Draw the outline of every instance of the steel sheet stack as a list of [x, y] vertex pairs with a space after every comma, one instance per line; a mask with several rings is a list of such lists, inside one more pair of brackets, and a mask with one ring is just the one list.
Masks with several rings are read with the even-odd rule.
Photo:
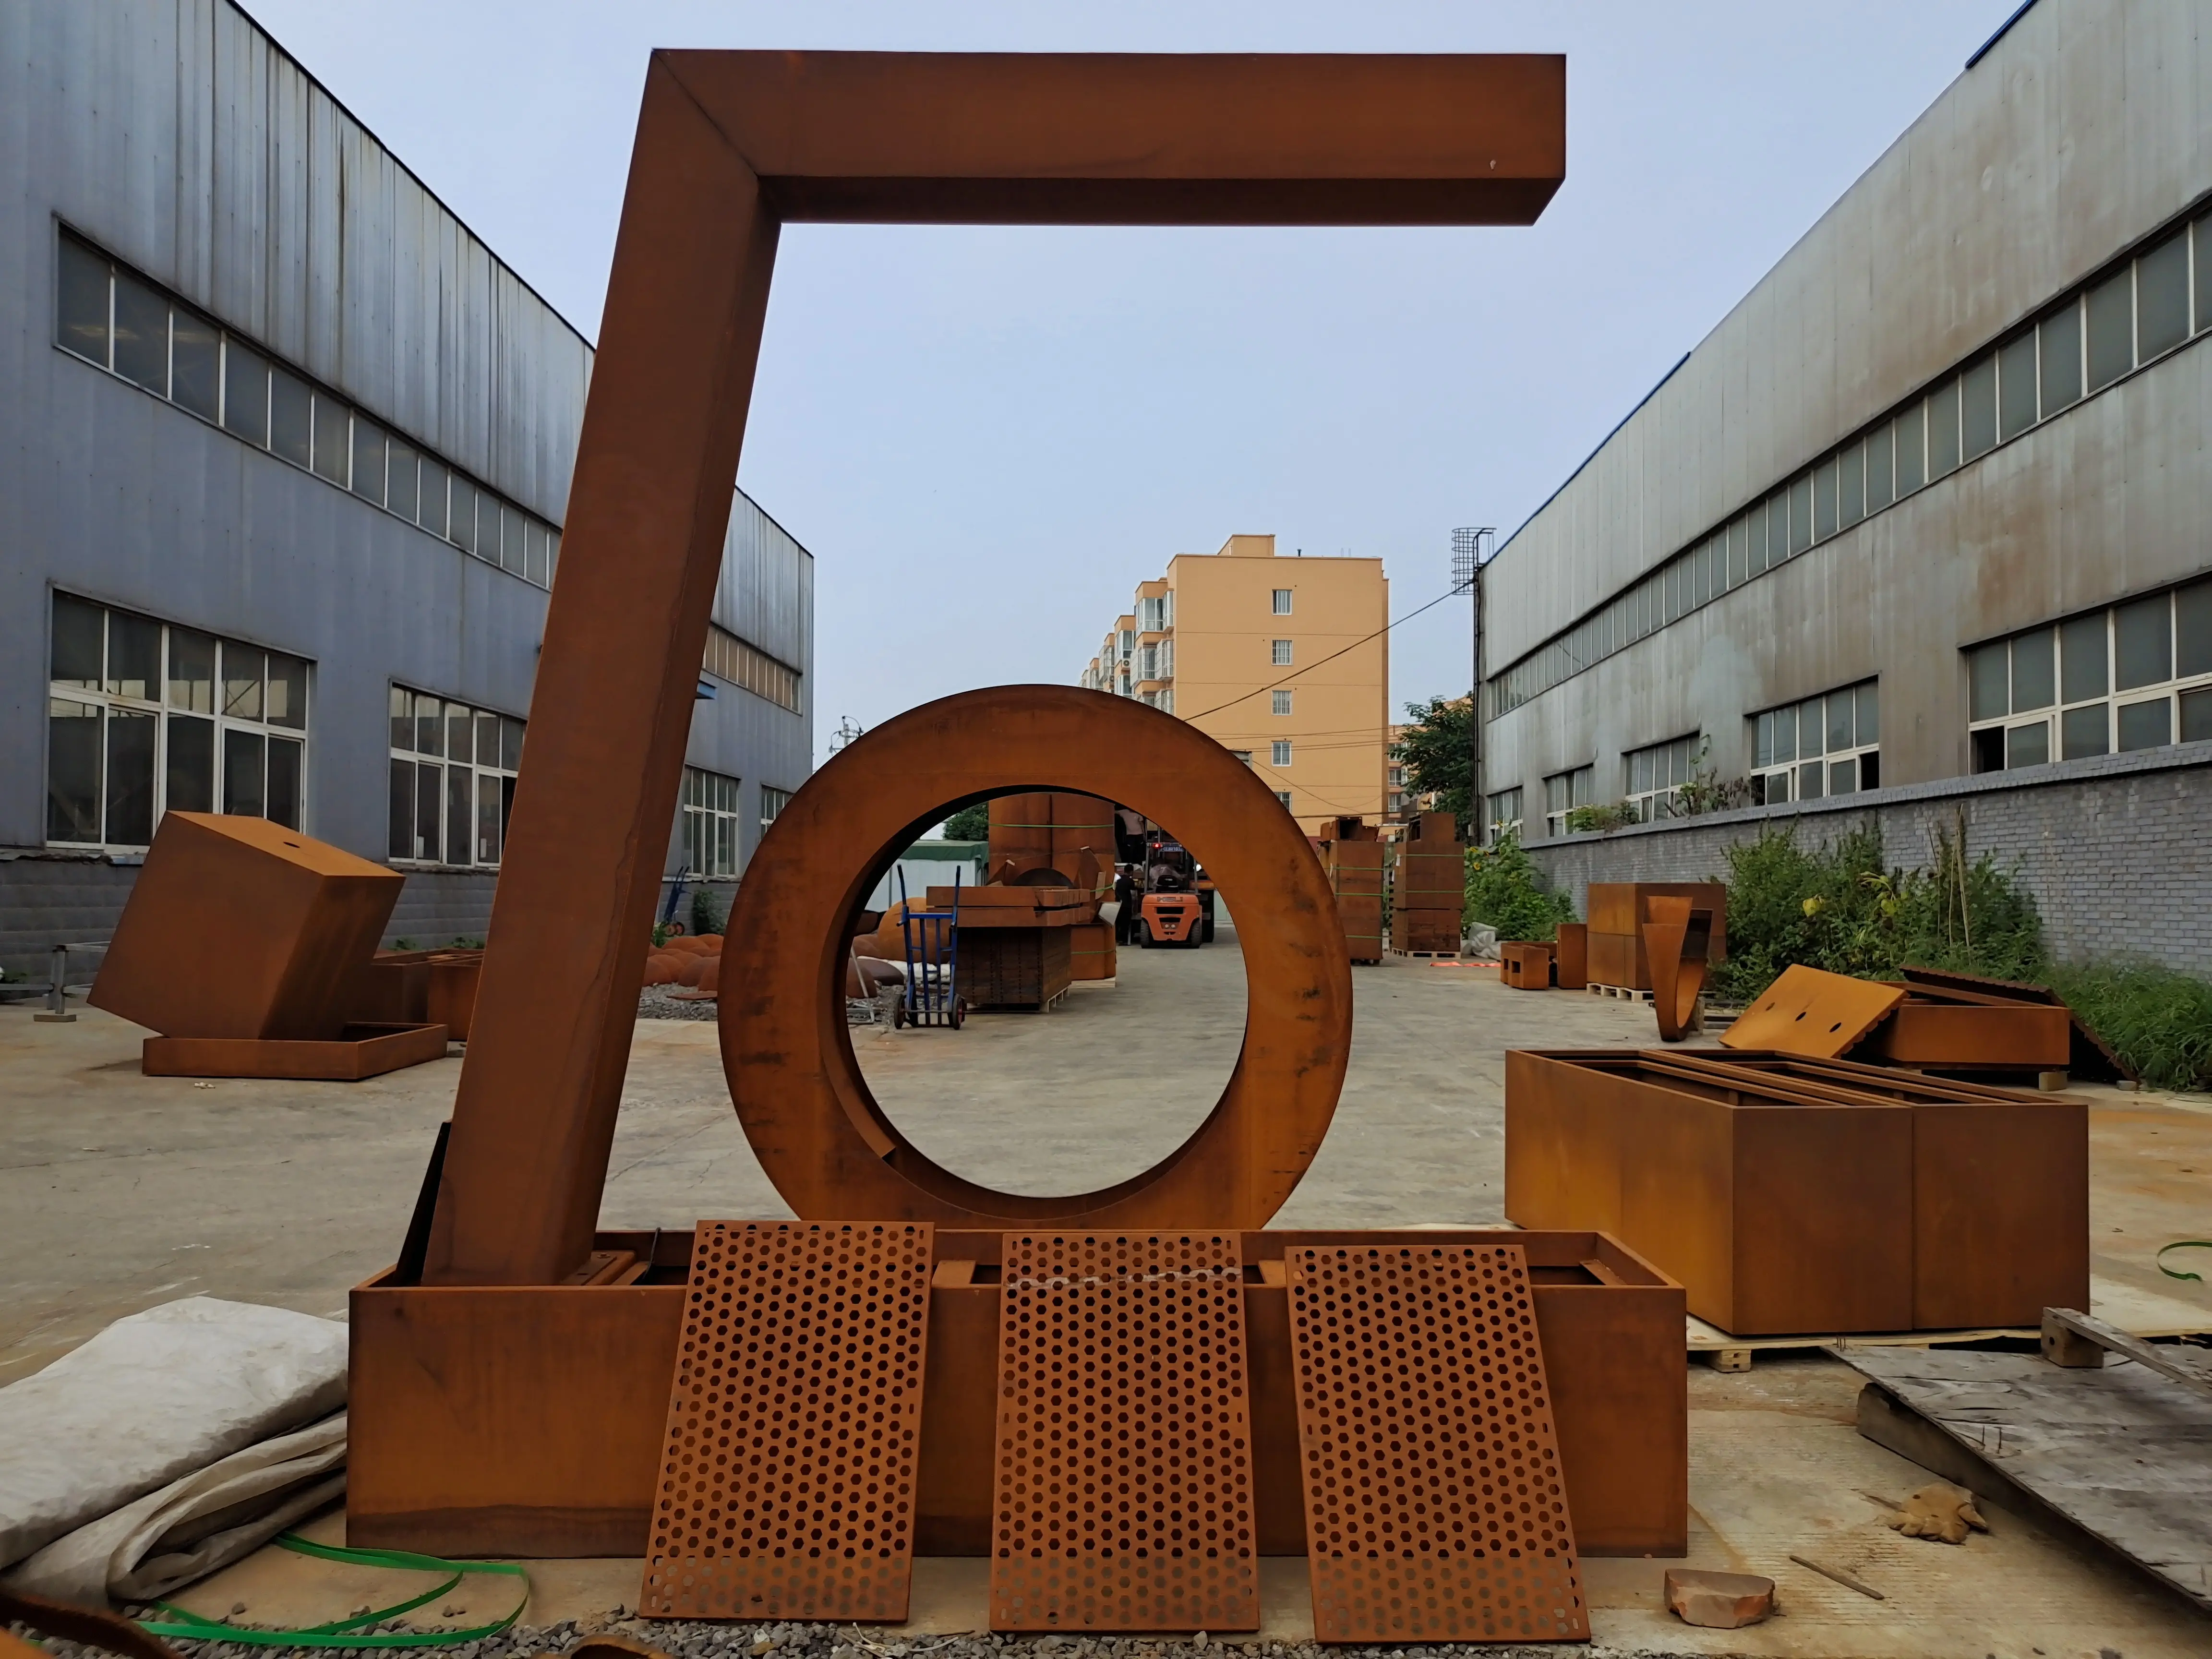
[[1401, 953], [1458, 954], [1463, 930], [1466, 874], [1466, 843], [1458, 837], [1455, 816], [1447, 812], [1427, 812], [1411, 821], [1406, 838], [1399, 843], [1390, 923], [1391, 947]]
[[1384, 848], [1375, 829], [1357, 816], [1325, 819], [1317, 847], [1330, 878], [1352, 962], [1379, 963], [1383, 951]]
[[1653, 986], [1641, 932], [1644, 901], [1652, 896], [1686, 896], [1696, 910], [1711, 910], [1712, 919], [1707, 960], [1716, 964], [1726, 959], [1726, 887], [1718, 882], [1698, 883], [1591, 883], [1588, 890], [1588, 916], [1584, 968], [1589, 983], [1647, 991]]

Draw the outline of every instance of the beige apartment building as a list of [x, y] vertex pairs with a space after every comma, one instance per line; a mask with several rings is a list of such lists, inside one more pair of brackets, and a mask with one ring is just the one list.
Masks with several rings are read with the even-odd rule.
[[1277, 557], [1273, 535], [1234, 535], [1212, 556], [1178, 555], [1163, 577], [1139, 584], [1132, 611], [1119, 617], [1079, 680], [1086, 688], [1134, 697], [1191, 722], [1253, 765], [1310, 834], [1328, 817], [1356, 813], [1377, 821], [1386, 810], [1389, 732], [1388, 581], [1380, 557]]

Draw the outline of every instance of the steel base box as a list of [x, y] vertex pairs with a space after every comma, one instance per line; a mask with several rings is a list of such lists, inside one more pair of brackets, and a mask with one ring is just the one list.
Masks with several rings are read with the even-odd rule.
[[[383, 1273], [353, 1291], [348, 1535], [354, 1544], [484, 1557], [639, 1556], [645, 1551], [693, 1239], [688, 1231], [599, 1233], [598, 1249], [634, 1251], [653, 1264], [643, 1282], [626, 1286], [398, 1287]], [[1245, 1316], [1252, 1401], [1255, 1494], [1262, 1554], [1305, 1553], [1284, 1248], [1376, 1239], [1514, 1243], [1527, 1252], [1577, 1544], [1584, 1554], [1680, 1555], [1686, 1549], [1686, 1388], [1681, 1287], [1614, 1240], [1592, 1231], [1456, 1231], [1243, 1232]], [[936, 1237], [918, 1477], [917, 1553], [985, 1555], [992, 1515], [1000, 1233], [939, 1231]]]
[[2082, 1102], [1945, 1082], [1862, 1066], [1758, 1054], [1726, 1057], [1632, 1051], [1508, 1052], [1504, 1203], [1509, 1218], [1528, 1227], [1589, 1226], [1611, 1233], [1686, 1287], [1688, 1311], [1733, 1334], [1749, 1336], [2034, 1325], [2044, 1305], [2077, 1305], [2087, 1293], [2087, 1121]]

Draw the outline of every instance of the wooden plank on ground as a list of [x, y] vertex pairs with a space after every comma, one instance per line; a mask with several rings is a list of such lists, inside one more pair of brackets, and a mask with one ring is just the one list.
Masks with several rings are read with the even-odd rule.
[[[1835, 1350], [1838, 1357], [1940, 1430], [1982, 1463], [2212, 1612], [2212, 1395], [2129, 1362], [2094, 1370], [2054, 1366], [2038, 1356], [1932, 1349], [1853, 1347]], [[2197, 1353], [2177, 1348], [2176, 1357], [2194, 1364]]]

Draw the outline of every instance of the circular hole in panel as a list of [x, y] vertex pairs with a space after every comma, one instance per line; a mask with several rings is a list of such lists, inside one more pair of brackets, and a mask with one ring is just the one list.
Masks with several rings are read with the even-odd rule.
[[[1006, 792], [990, 804], [996, 829], [976, 842], [939, 827], [890, 866], [850, 923], [861, 963], [842, 989], [874, 990], [873, 1003], [848, 1002], [849, 1032], [863, 1079], [884, 1114], [923, 1156], [964, 1179], [1004, 1193], [1047, 1198], [1098, 1190], [1140, 1175], [1182, 1147], [1218, 1103], [1242, 1052], [1248, 1006], [1245, 964], [1226, 899], [1167, 827], [1093, 796]], [[958, 1030], [905, 1024], [909, 977], [925, 1021], [939, 1015], [946, 981], [967, 1009]], [[1072, 927], [988, 927], [983, 919], [1043, 905], [1054, 919], [1073, 905]], [[1053, 959], [1065, 947], [1070, 980], [1043, 1012], [1034, 1011], [1035, 991], [1059, 983]], [[947, 912], [957, 870], [963, 918], [953, 953], [942, 945]], [[965, 833], [979, 827], [976, 813], [948, 827]]]

